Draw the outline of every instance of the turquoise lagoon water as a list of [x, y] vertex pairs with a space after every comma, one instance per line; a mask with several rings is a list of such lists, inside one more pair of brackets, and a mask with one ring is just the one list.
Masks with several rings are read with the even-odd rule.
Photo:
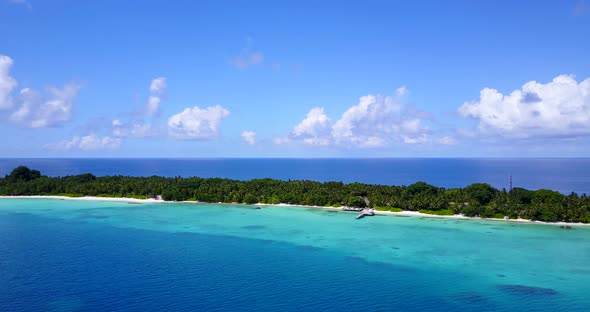
[[590, 304], [590, 228], [581, 226], [568, 231], [552, 225], [410, 217], [379, 216], [355, 220], [354, 214], [330, 210], [295, 207], [264, 207], [175, 203], [131, 204], [123, 202], [74, 201], [37, 199], [0, 199], [0, 311], [231, 311], [240, 310], [263, 311], [292, 310], [319, 311], [588, 311]]

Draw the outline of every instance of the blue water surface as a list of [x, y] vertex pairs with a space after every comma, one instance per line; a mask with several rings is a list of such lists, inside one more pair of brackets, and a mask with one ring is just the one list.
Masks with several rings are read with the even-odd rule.
[[179, 204], [132, 204], [121, 202], [70, 201], [38, 199], [0, 199], [0, 311], [389, 311], [588, 311], [590, 285], [590, 228], [581, 226], [566, 231], [557, 226], [469, 220], [382, 216], [355, 220], [353, 214], [331, 210], [285, 207], [266, 207], [262, 209], [241, 205]]
[[150, 176], [184, 176], [217, 177], [237, 179], [270, 178], [286, 180], [302, 180], [356, 182], [391, 185], [408, 185], [418, 181], [424, 181], [440, 187], [462, 187], [477, 182], [489, 183], [498, 188], [509, 188], [509, 178], [512, 174], [514, 186], [524, 187], [530, 189], [553, 189], [567, 194], [573, 192], [590, 194], [590, 158], [520, 158], [514, 159], [498, 158], [444, 159], [418, 158], [406, 159], [0, 159], [0, 175], [5, 175], [18, 165], [24, 165], [37, 169], [50, 176], [60, 176], [90, 172], [98, 176], [111, 175]]

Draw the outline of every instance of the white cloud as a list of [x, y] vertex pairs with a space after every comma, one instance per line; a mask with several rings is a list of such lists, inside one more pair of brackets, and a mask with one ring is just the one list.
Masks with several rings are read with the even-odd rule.
[[402, 96], [406, 95], [408, 92], [409, 91], [406, 86], [403, 86], [396, 89], [396, 95], [401, 97]]
[[166, 77], [159, 77], [154, 79], [153, 79], [150, 85], [150, 91], [151, 95], [149, 96], [148, 101], [145, 112], [149, 116], [155, 116], [159, 115], [160, 111], [160, 107], [161, 97], [165, 94], [167, 87]]
[[117, 127], [122, 126], [123, 124], [123, 122], [119, 121], [121, 120], [116, 119], [112, 121], [112, 126]]
[[201, 109], [197, 106], [192, 108], [187, 108], [183, 111], [170, 117], [168, 121], [169, 134], [173, 137], [179, 139], [185, 139], [189, 140], [194, 139], [210, 139], [218, 136], [221, 121], [229, 115], [230, 111], [219, 105]]
[[425, 134], [421, 134], [416, 136], [412, 136], [402, 135], [400, 136], [403, 142], [407, 144], [417, 144], [426, 143], [428, 140], [428, 136]]
[[241, 135], [242, 138], [244, 142], [250, 145], [254, 145], [256, 142], [256, 132], [252, 131], [243, 131]]
[[336, 142], [340, 144], [365, 146], [370, 147], [382, 146], [386, 145], [391, 141], [398, 140], [407, 143], [416, 143], [422, 140], [418, 139], [427, 132], [428, 128], [422, 125], [422, 120], [405, 114], [401, 106], [395, 102], [393, 97], [378, 95], [368, 95], [360, 98], [358, 104], [349, 108], [335, 124], [332, 129], [332, 135]]
[[87, 151], [96, 150], [115, 149], [120, 147], [121, 143], [121, 139], [107, 136], [98, 136], [94, 134], [84, 136], [74, 136], [71, 140], [66, 140], [56, 143], [46, 145], [45, 147], [49, 149], [56, 150], [68, 150], [77, 149]]
[[305, 119], [295, 126], [291, 134], [292, 139], [301, 140], [305, 143], [312, 145], [327, 145], [330, 143], [328, 138], [330, 130], [330, 120], [324, 112], [324, 109], [320, 107], [315, 107], [309, 111]]
[[159, 97], [153, 96], [148, 97], [148, 102], [146, 108], [146, 114], [149, 116], [155, 116], [159, 114], [160, 110], [160, 104], [161, 100]]
[[13, 64], [13, 60], [9, 57], [4, 55], [0, 55], [0, 110], [8, 110], [17, 105], [16, 109], [10, 113], [9, 119], [15, 123], [25, 127], [34, 128], [49, 127], [59, 125], [70, 120], [72, 116], [73, 101], [80, 87], [74, 84], [66, 84], [63, 88], [49, 87], [43, 93], [37, 90], [29, 88], [25, 88], [21, 89], [15, 100], [11, 94], [18, 84], [16, 80], [10, 76], [10, 70]]
[[21, 90], [19, 96], [20, 107], [10, 115], [10, 120], [25, 127], [34, 128], [47, 127], [59, 125], [70, 120], [72, 116], [73, 100], [80, 88], [74, 84], [67, 84], [62, 88], [48, 87], [45, 94], [33, 89], [27, 88]]
[[158, 134], [159, 132], [157, 127], [151, 124], [138, 121], [134, 121], [125, 123], [118, 119], [112, 120], [113, 135], [117, 137], [132, 137], [139, 138], [153, 136]]
[[162, 95], [165, 93], [167, 86], [166, 78], [164, 77], [160, 77], [153, 79], [150, 85], [150, 92], [154, 95]]
[[563, 137], [572, 137], [590, 134], [590, 78], [578, 83], [572, 75], [560, 75], [548, 83], [544, 84], [533, 81], [527, 83], [517, 90], [505, 95], [494, 89], [488, 88], [481, 90], [480, 97], [478, 101], [464, 103], [459, 109], [459, 113], [464, 116], [477, 119], [479, 134], [498, 135], [515, 138], [548, 137], [556, 136]]
[[13, 100], [11, 96], [12, 90], [17, 86], [17, 82], [14, 78], [10, 76], [10, 70], [13, 64], [13, 60], [9, 57], [4, 55], [0, 55], [0, 110], [9, 109], [13, 107]]
[[351, 107], [344, 112], [340, 119], [331, 125], [330, 120], [321, 107], [317, 107], [310, 110], [305, 119], [295, 126], [290, 135], [285, 138], [274, 138], [274, 144], [281, 144], [301, 143], [309, 145], [369, 148], [389, 146], [397, 142], [411, 144], [433, 143], [438, 144], [451, 144], [452, 138], [448, 137], [443, 138], [431, 135], [431, 131], [422, 121], [432, 119], [429, 113], [417, 111], [413, 106], [405, 108], [396, 101], [409, 91], [404, 87], [396, 89], [396, 97], [377, 95], [368, 95], [360, 98], [358, 104]]

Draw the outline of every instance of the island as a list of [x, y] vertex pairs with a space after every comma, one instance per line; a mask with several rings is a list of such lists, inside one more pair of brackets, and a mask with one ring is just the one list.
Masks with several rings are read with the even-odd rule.
[[520, 219], [555, 222], [590, 223], [590, 198], [585, 194], [580, 195], [573, 193], [567, 195], [551, 190], [529, 190], [517, 187], [509, 190], [499, 190], [486, 183], [475, 183], [463, 188], [447, 188], [434, 186], [424, 182], [417, 182], [408, 186], [374, 185], [361, 183], [321, 182], [305, 180], [294, 180], [254, 179], [246, 181], [221, 178], [177, 177], [154, 177], [106, 176], [98, 177], [90, 173], [60, 177], [46, 177], [39, 171], [20, 166], [0, 180], [0, 196], [26, 196], [35, 195], [80, 197], [87, 196], [144, 199], [161, 197], [164, 201], [190, 201], [207, 203], [280, 204], [331, 207], [369, 207], [379, 211], [399, 212], [404, 211], [412, 211], [433, 215], [459, 215], [470, 217], [505, 219]]

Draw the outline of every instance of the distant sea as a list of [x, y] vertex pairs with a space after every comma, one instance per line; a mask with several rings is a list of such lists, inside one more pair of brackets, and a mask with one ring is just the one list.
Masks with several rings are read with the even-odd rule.
[[509, 312], [514, 311], [587, 312], [590, 305], [590, 227], [582, 226], [566, 231], [555, 225], [524, 224], [495, 221], [378, 216], [355, 220], [355, 213], [296, 207], [256, 207], [241, 205], [166, 203], [130, 204], [123, 202], [107, 202], [43, 199], [0, 199], [0, 311], [22, 312], [39, 311], [233, 311], [435, 311], [486, 311]]
[[510, 175], [512, 175], [513, 186], [531, 189], [551, 189], [567, 194], [573, 192], [590, 194], [590, 158], [470, 158], [466, 159], [452, 158], [409, 158], [405, 159], [0, 159], [0, 175], [5, 175], [18, 165], [25, 165], [31, 168], [41, 170], [43, 174], [51, 176], [61, 176], [85, 173], [92, 173], [98, 176], [113, 175], [148, 176], [154, 175], [171, 177], [180, 176], [218, 177], [244, 180], [256, 178], [271, 178], [285, 180], [302, 180], [356, 182], [390, 185], [408, 185], [418, 181], [423, 181], [441, 187], [462, 187], [477, 182], [486, 182], [498, 188], [509, 188]]

